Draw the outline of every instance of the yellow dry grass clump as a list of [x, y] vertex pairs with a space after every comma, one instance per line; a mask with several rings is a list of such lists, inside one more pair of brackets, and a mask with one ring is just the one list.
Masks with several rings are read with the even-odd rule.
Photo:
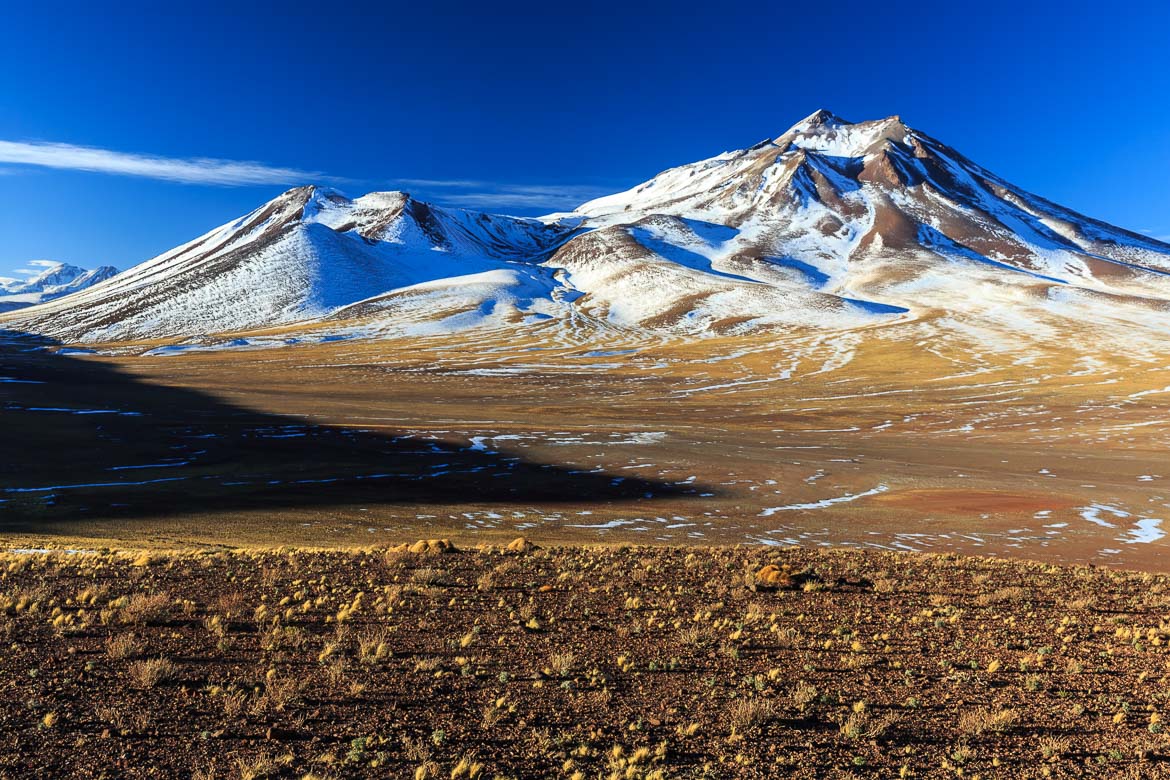
[[456, 552], [456, 548], [450, 539], [431, 539], [419, 540], [415, 542], [396, 545], [388, 548], [388, 552], [393, 553], [428, 554], [438, 554]]

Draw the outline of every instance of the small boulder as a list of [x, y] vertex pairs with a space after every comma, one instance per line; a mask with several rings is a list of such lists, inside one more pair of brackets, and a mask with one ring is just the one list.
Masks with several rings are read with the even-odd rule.
[[413, 543], [397, 545], [389, 548], [388, 552], [393, 553], [402, 553], [421, 554], [444, 553], [455, 552], [456, 548], [450, 540], [446, 539], [429, 539], [425, 540], [419, 540]]
[[523, 537], [518, 537], [507, 545], [506, 551], [516, 553], [528, 553], [539, 548], [536, 545]]
[[780, 588], [791, 587], [794, 583], [791, 571], [788, 566], [778, 567], [772, 564], [767, 564], [754, 574], [754, 583], [757, 587], [772, 588]]

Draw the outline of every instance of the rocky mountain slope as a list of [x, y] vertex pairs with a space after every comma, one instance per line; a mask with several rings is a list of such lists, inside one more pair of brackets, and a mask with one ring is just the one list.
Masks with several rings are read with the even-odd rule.
[[895, 117], [854, 124], [821, 110], [772, 140], [663, 172], [631, 190], [591, 201], [570, 213], [529, 220], [433, 206], [400, 192], [374, 193], [353, 200], [315, 186], [291, 190], [244, 217], [80, 293], [6, 316], [7, 326], [78, 342], [194, 337], [278, 327], [355, 336], [440, 332], [477, 327], [520, 327], [550, 322], [584, 338], [602, 331], [696, 337], [782, 329], [845, 330], [920, 321], [955, 331], [978, 331], [978, 338], [1059, 337], [1067, 325], [1160, 334], [1170, 302], [1170, 246], [1100, 222], [1023, 191]]

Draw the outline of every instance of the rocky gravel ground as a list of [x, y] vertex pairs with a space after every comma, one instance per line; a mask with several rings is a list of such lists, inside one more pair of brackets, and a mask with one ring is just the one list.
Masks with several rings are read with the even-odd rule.
[[530, 542], [465, 550], [458, 539], [360, 551], [32, 552], [0, 555], [0, 778], [489, 778], [984, 777], [1170, 777], [1168, 657], [1170, 580], [1165, 576], [992, 559], [798, 548], [537, 547]]

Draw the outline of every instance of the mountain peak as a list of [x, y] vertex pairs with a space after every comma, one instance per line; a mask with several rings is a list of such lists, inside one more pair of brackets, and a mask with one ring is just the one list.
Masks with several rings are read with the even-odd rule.
[[353, 201], [356, 206], [367, 208], [388, 208], [399, 207], [413, 200], [412, 194], [405, 191], [393, 190], [389, 191], [377, 191], [368, 193], [357, 198]]
[[313, 202], [323, 203], [325, 202], [344, 203], [349, 201], [341, 192], [333, 188], [316, 184], [307, 184], [288, 189], [268, 202], [270, 204], [290, 204], [300, 207]]
[[819, 130], [836, 128], [852, 124], [822, 107], [790, 128], [785, 134], [815, 132]]
[[22, 292], [41, 291], [51, 287], [67, 284], [76, 278], [86, 273], [85, 269], [65, 263], [56, 261], [36, 261], [37, 266], [44, 269], [22, 282]]
[[32, 264], [45, 270], [24, 279], [14, 279], [0, 280], [0, 311], [8, 311], [61, 297], [70, 293], [91, 287], [117, 274], [118, 270], [110, 266], [102, 266], [89, 270], [63, 262], [39, 260]]
[[876, 144], [887, 139], [902, 141], [910, 131], [897, 114], [882, 119], [850, 123], [822, 109], [795, 125], [774, 142], [790, 152], [800, 149], [830, 156], [855, 158], [863, 157], [872, 152]]
[[349, 204], [350, 200], [336, 190], [329, 187], [313, 184], [308, 184], [288, 189], [243, 219], [248, 220], [258, 216], [263, 220], [274, 219], [278, 224], [290, 220], [313, 221], [319, 218], [321, 214]]

